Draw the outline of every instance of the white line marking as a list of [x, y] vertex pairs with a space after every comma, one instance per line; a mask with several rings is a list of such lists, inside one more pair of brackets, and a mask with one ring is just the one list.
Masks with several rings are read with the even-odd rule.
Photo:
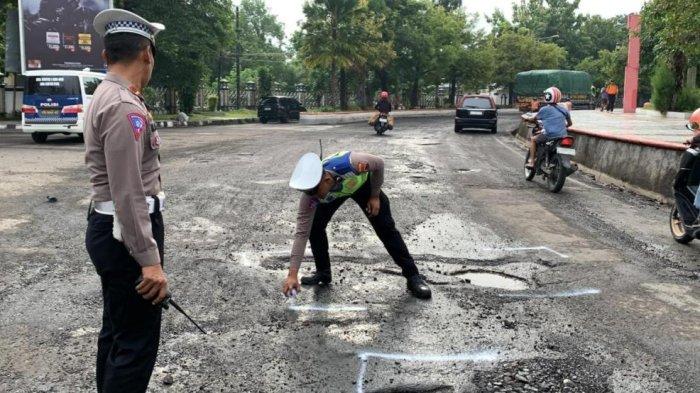
[[[508, 145], [504, 142], [499, 139], [494, 137], [494, 141], [495, 140], [503, 146], [515, 153], [517, 155], [522, 155], [522, 152], [518, 152], [516, 149], [511, 146]], [[588, 189], [595, 189], [597, 188], [588, 185], [571, 177], [567, 177], [567, 179], [584, 187]]]
[[398, 361], [425, 362], [492, 362], [498, 359], [498, 355], [496, 351], [491, 350], [489, 351], [483, 351], [448, 355], [432, 354], [414, 354], [392, 353], [362, 352], [357, 354], [360, 362], [356, 383], [357, 389], [357, 393], [364, 393], [364, 378], [366, 374], [368, 359], [375, 358]]
[[537, 247], [520, 247], [494, 248], [486, 248], [482, 250], [487, 251], [535, 251], [539, 250], [543, 251], [547, 251], [556, 255], [562, 258], [570, 258], [568, 255], [560, 253], [548, 247], [544, 246], [539, 246]]
[[594, 295], [600, 294], [602, 290], [595, 288], [585, 288], [583, 289], [578, 289], [559, 292], [551, 293], [507, 293], [499, 294], [498, 297], [523, 298], [561, 298]]
[[289, 310], [295, 311], [318, 312], [327, 312], [331, 313], [338, 312], [362, 312], [367, 311], [367, 308], [362, 306], [342, 305], [298, 305], [290, 304], [288, 307]]

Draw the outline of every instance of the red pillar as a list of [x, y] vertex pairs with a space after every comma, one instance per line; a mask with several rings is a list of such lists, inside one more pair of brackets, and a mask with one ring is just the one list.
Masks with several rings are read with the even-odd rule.
[[640, 39], [639, 35], [640, 27], [640, 15], [636, 14], [628, 14], [627, 23], [629, 32], [628, 51], [628, 58], [627, 65], [625, 69], [624, 94], [623, 109], [625, 113], [635, 113], [637, 104], [638, 92], [638, 79], [640, 60]]

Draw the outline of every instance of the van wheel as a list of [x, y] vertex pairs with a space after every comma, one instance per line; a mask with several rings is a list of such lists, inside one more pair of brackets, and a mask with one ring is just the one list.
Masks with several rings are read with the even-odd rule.
[[40, 144], [44, 143], [47, 141], [48, 135], [47, 133], [41, 133], [35, 132], [31, 134], [31, 135], [34, 142]]
[[262, 124], [266, 124], [268, 123], [268, 119], [267, 119], [263, 117], [262, 118], [261, 116], [260, 121]]
[[84, 135], [83, 133], [79, 133], [81, 134], [77, 134], [78, 138], [80, 143], [84, 143], [85, 142]]

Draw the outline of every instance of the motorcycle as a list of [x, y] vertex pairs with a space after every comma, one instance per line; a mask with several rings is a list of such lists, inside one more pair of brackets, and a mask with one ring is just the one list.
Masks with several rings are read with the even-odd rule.
[[673, 184], [675, 202], [670, 214], [670, 227], [672, 235], [677, 242], [685, 245], [695, 239], [700, 239], [700, 226], [692, 226], [700, 213], [699, 209], [694, 205], [694, 201], [699, 190], [700, 178], [700, 147], [690, 147], [682, 154], [680, 167]]
[[389, 128], [388, 114], [384, 113], [381, 113], [378, 119], [374, 124], [374, 130], [376, 131], [377, 135], [383, 135]]
[[[530, 148], [525, 157], [525, 180], [532, 181], [536, 175], [541, 175], [547, 183], [549, 190], [553, 193], [557, 193], [563, 188], [566, 178], [578, 170], [578, 166], [570, 161], [575, 155], [575, 151], [574, 147], [575, 139], [569, 135], [565, 137], [551, 140], [544, 143], [540, 144], [536, 152], [536, 160], [533, 168], [528, 168], [527, 164], [530, 156]], [[529, 133], [532, 137], [544, 131], [541, 121], [536, 121], [534, 113], [530, 112], [523, 115], [522, 119], [528, 123]]]

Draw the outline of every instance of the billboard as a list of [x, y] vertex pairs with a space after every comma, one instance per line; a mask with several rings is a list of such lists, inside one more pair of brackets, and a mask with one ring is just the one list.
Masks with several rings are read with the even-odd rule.
[[93, 27], [93, 19], [100, 11], [112, 7], [112, 0], [19, 0], [20, 37], [21, 45], [22, 72], [45, 69], [69, 69], [80, 70], [87, 68], [94, 70], [102, 70], [106, 68], [101, 56], [103, 45], [101, 37], [97, 34]]

